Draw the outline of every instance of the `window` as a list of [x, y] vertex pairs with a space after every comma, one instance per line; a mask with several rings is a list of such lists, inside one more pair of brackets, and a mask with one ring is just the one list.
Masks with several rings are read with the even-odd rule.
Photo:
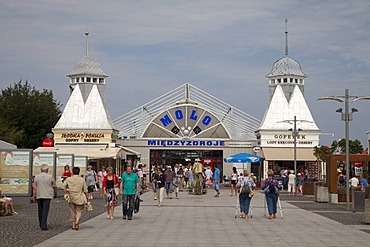
[[294, 79], [292, 77], [291, 79], [290, 77], [290, 81], [292, 84]]
[[91, 82], [91, 78], [89, 77], [87, 77], [86, 80], [86, 82]]
[[93, 83], [96, 83], [97, 82], [97, 78], [93, 78]]
[[277, 79], [278, 83], [281, 83], [281, 79]]
[[298, 79], [295, 79], [295, 83], [297, 84], [298, 83]]
[[271, 84], [275, 84], [275, 79], [271, 79]]
[[303, 79], [299, 79], [299, 81], [302, 85], [303, 83]]
[[287, 83], [288, 79], [286, 78], [284, 78], [283, 81], [285, 83]]
[[99, 83], [104, 83], [104, 78], [99, 78]]
[[76, 82], [78, 83], [79, 82], [79, 78], [76, 78]]
[[82, 77], [81, 80], [81, 82], [84, 82], [84, 79], [86, 78]]

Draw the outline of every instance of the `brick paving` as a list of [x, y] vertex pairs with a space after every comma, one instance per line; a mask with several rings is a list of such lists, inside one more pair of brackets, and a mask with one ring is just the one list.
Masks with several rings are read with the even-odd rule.
[[[353, 213], [345, 210], [345, 205], [336, 205], [328, 203], [315, 203], [312, 196], [297, 197], [281, 193], [284, 218], [270, 221], [264, 216], [263, 199], [263, 194], [257, 192], [252, 202], [254, 209], [254, 218], [249, 220], [234, 219], [236, 197], [229, 197], [229, 189], [221, 189], [221, 198], [213, 198], [214, 192], [210, 189], [206, 195], [195, 196], [181, 191], [179, 200], [173, 199], [165, 199], [163, 207], [159, 209], [156, 205], [151, 192], [143, 195], [144, 200], [140, 212], [136, 214], [131, 222], [124, 221], [120, 218], [121, 214], [121, 206], [117, 207], [114, 220], [110, 221], [105, 218], [104, 200], [100, 199], [91, 200], [95, 211], [89, 213], [85, 212], [78, 232], [70, 230], [68, 203], [61, 198], [52, 200], [49, 216], [49, 231], [40, 231], [37, 219], [37, 205], [33, 204], [17, 208], [18, 215], [14, 216], [0, 217], [0, 230], [1, 246], [102, 246], [102, 240], [105, 246], [115, 246], [119, 245], [134, 246], [213, 246], [214, 244], [228, 246], [236, 245], [242, 242], [247, 245], [260, 246], [327, 246], [350, 246], [357, 244], [365, 246], [370, 240], [370, 226], [362, 223], [363, 213]], [[126, 239], [127, 232], [132, 233], [132, 238]]]
[[[48, 226], [49, 230], [41, 232], [38, 223], [37, 203], [22, 206], [15, 209], [18, 214], [13, 216], [0, 217], [0, 240], [1, 238], [0, 246], [15, 246], [19, 247], [24, 246], [33, 246], [49, 238], [69, 229], [70, 228], [68, 203], [62, 198], [52, 199], [48, 219]], [[101, 214], [105, 211], [104, 203], [104, 199], [93, 199], [92, 203], [94, 210], [91, 212], [83, 212], [82, 223]], [[96, 197], [98, 197], [98, 193], [94, 193]]]

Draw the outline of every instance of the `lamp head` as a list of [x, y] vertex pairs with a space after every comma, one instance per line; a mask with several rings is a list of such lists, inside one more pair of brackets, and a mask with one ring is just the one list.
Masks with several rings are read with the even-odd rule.
[[359, 111], [355, 108], [351, 108], [351, 112], [354, 113], [354, 112], [358, 112]]
[[340, 108], [336, 110], [336, 112], [341, 113], [342, 113], [342, 108]]

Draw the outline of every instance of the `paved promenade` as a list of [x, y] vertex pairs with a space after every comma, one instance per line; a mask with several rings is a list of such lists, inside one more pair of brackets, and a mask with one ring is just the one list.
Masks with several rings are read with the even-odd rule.
[[[108, 220], [104, 213], [81, 223], [79, 231], [67, 230], [38, 244], [37, 246], [159, 246], [237, 246], [241, 245], [250, 246], [368, 246], [370, 241], [370, 226], [359, 223], [354, 225], [343, 224], [316, 213], [299, 208], [285, 200], [281, 201], [284, 219], [280, 218], [280, 212], [277, 219], [269, 220], [264, 216], [263, 199], [263, 194], [258, 191], [252, 201], [254, 208], [253, 218], [247, 219], [234, 218], [235, 211], [236, 197], [229, 197], [229, 190], [222, 190], [219, 198], [214, 198], [214, 191], [210, 190], [208, 194], [200, 196], [190, 195], [185, 192], [180, 193], [180, 199], [165, 199], [162, 207], [158, 208], [151, 192], [145, 193], [143, 197], [144, 201], [141, 206], [140, 212], [134, 216], [132, 221], [123, 220], [120, 206], [116, 208], [115, 220]], [[302, 198], [294, 197], [295, 204], [311, 205], [316, 204]], [[358, 214], [343, 212], [342, 214], [350, 217]], [[50, 225], [51, 230], [54, 225]]]

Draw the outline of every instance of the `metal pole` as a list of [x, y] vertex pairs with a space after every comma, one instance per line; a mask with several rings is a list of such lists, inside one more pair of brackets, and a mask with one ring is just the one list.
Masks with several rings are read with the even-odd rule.
[[[293, 129], [294, 137], [294, 175], [297, 176], [297, 161], [296, 144], [297, 137], [296, 120], [296, 116], [294, 116], [294, 131]], [[296, 192], [296, 181], [294, 181], [294, 187], [295, 193], [292, 194], [295, 194]]]
[[350, 199], [349, 180], [349, 173], [350, 175], [349, 166], [350, 168], [349, 163], [349, 89], [345, 89], [345, 128], [346, 148], [345, 152], [346, 160], [346, 204], [348, 212], [350, 210], [350, 206], [349, 203]]

